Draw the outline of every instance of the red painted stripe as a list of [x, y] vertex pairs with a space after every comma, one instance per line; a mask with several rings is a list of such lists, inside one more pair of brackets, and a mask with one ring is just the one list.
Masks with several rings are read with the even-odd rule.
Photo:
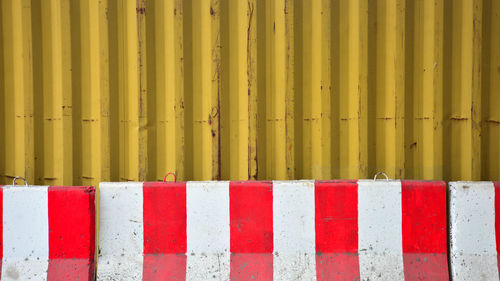
[[251, 280], [244, 277], [256, 276], [260, 276], [258, 280], [272, 280], [272, 267], [273, 261], [272, 257], [273, 247], [273, 207], [272, 182], [230, 182], [229, 190], [230, 202], [230, 246], [232, 255], [230, 275], [235, 277], [238, 280]]
[[497, 264], [498, 270], [500, 273], [500, 256], [497, 251]]
[[144, 256], [143, 265], [143, 280], [148, 281], [182, 281], [186, 280], [186, 254], [148, 254]]
[[273, 249], [273, 211], [272, 182], [230, 182], [230, 188], [229, 192], [230, 200], [230, 237], [231, 235], [230, 245], [232, 253], [272, 253]]
[[316, 255], [317, 279], [318, 281], [325, 280], [360, 280], [359, 265], [359, 259], [357, 253], [321, 253]]
[[496, 240], [497, 258], [497, 263], [499, 273], [500, 271], [500, 182], [493, 182], [494, 186], [495, 194], [495, 234]]
[[51, 281], [68, 280], [94, 280], [94, 271], [95, 267], [93, 262], [89, 262], [89, 259], [50, 259], [48, 266], [47, 280]]
[[144, 243], [143, 280], [185, 280], [187, 239], [186, 229], [187, 225], [186, 218], [186, 182], [169, 183], [159, 182], [145, 182], [143, 186], [143, 209]]
[[176, 183], [150, 182], [145, 182], [143, 189], [143, 206], [144, 240], [144, 254], [186, 254], [187, 240], [186, 229], [187, 225], [186, 218], [186, 184], [182, 182]]
[[93, 280], [94, 274], [95, 238], [95, 188], [91, 187], [66, 187], [54, 186], [48, 189], [49, 240], [49, 263], [48, 280]]
[[358, 218], [357, 205], [357, 182], [321, 181], [315, 183], [315, 207], [316, 251], [320, 253], [357, 253], [358, 249], [358, 231], [357, 222]]
[[446, 182], [414, 181], [402, 181], [402, 213], [403, 253], [405, 280], [416, 280], [437, 278], [437, 280], [448, 280], [447, 247], [446, 192]]
[[430, 253], [403, 253], [404, 279], [405, 281], [410, 280], [448, 280], [449, 278], [447, 262], [447, 254], [445, 253], [440, 254]]
[[273, 253], [257, 253], [253, 254], [249, 253], [232, 253], [231, 256], [231, 261], [230, 280], [235, 281], [260, 280], [266, 280], [273, 281]]
[[358, 253], [358, 194], [356, 181], [317, 181], [315, 184], [315, 218], [317, 265], [317, 280], [342, 280], [346, 277], [351, 280], [356, 280], [360, 278]]

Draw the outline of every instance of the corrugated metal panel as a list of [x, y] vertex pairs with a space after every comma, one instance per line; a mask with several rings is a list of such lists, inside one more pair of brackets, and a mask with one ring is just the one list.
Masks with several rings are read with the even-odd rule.
[[0, 60], [0, 183], [8, 183], [14, 175], [24, 176], [33, 184], [90, 185], [101, 181], [160, 180], [166, 172], [176, 172], [179, 180], [231, 179], [365, 178], [383, 170], [392, 178], [459, 180], [500, 180], [500, 21], [500, 0], [361, 0], [357, 1], [339, 0], [200, 0], [138, 1], [1, 0]]

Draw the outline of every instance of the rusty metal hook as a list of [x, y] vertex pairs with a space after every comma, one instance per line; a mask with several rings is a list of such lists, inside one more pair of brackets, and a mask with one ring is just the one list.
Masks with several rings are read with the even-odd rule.
[[174, 179], [174, 182], [176, 182], [177, 178], [176, 179], [176, 174], [172, 172], [167, 173], [164, 177], [163, 182], [166, 182], [166, 180], [169, 175], [173, 175]]
[[389, 177], [383, 172], [377, 172], [375, 175], [373, 180], [375, 181], [379, 175], [384, 175], [386, 179], [386, 181], [389, 181]]
[[13, 180], [13, 181], [12, 185], [15, 186], [16, 184], [16, 180], [18, 179], [22, 179], [24, 182], [26, 187], [27, 185], [28, 187], [28, 183], [26, 179], [22, 177], [18, 176], [16, 176]]

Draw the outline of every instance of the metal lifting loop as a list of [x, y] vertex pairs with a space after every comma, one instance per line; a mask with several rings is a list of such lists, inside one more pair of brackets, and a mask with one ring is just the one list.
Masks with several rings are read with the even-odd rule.
[[22, 177], [18, 176], [16, 176], [13, 180], [13, 181], [12, 185], [15, 186], [16, 184], [16, 180], [18, 179], [22, 179], [24, 182], [26, 187], [27, 185], [28, 187], [28, 183], [26, 179]]
[[174, 182], [176, 182], [177, 178], [176, 179], [176, 174], [172, 172], [170, 172], [166, 174], [164, 178], [163, 182], [166, 182], [166, 180], [169, 175], [173, 175], [174, 179]]
[[389, 181], [389, 177], [383, 172], [377, 172], [374, 177], [374, 180], [377, 180], [377, 177], [380, 175], [384, 175], [386, 179], [386, 181]]

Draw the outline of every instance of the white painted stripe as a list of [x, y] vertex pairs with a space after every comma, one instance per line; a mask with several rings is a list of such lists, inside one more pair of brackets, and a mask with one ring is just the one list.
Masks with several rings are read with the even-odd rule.
[[499, 280], [497, 261], [495, 230], [495, 189], [492, 182], [450, 182], [450, 230], [451, 252], [451, 267], [453, 280]]
[[101, 183], [99, 189], [99, 241], [98, 280], [142, 280], [143, 260], [143, 251], [144, 247], [143, 238], [143, 183], [127, 182], [123, 183]]
[[273, 221], [274, 243], [274, 267], [273, 274], [275, 280], [316, 280], [315, 247], [315, 208], [314, 181], [273, 181]]
[[361, 280], [404, 280], [402, 248], [402, 219], [401, 196], [401, 181], [384, 181], [360, 180], [358, 183], [358, 237], [360, 274]]
[[229, 182], [187, 182], [186, 191], [187, 227], [187, 269], [186, 280], [229, 280], [230, 262], [230, 228], [229, 205]]
[[1, 280], [46, 280], [47, 276], [49, 251], [48, 238], [48, 186], [32, 186], [28, 187], [20, 186], [11, 186], [3, 188], [3, 249], [2, 276]]

